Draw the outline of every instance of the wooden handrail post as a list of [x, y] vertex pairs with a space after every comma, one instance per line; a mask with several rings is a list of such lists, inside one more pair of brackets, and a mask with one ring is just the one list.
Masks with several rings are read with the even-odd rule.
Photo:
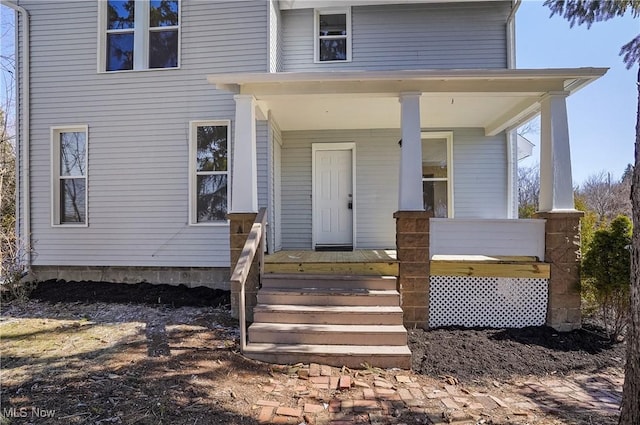
[[245, 285], [250, 272], [252, 264], [256, 254], [258, 252], [260, 278], [263, 271], [266, 216], [266, 208], [261, 208], [253, 224], [231, 277], [231, 283], [232, 287], [238, 288], [239, 298], [239, 315], [240, 337], [240, 346], [241, 352], [245, 351], [247, 342], [246, 333]]

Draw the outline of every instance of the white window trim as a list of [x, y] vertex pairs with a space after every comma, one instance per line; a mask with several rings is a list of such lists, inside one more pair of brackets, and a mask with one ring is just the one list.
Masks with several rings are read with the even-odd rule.
[[[330, 63], [343, 63], [352, 61], [352, 35], [351, 12], [351, 7], [344, 7], [340, 8], [322, 8], [314, 9], [314, 27], [313, 25], [314, 33], [314, 63], [321, 64]], [[324, 14], [346, 14], [346, 29], [347, 33], [346, 38], [347, 60], [320, 61], [319, 54], [319, 43], [320, 39], [319, 30], [319, 17]], [[326, 36], [325, 38], [342, 38], [345, 36]]]
[[454, 188], [453, 175], [454, 177], [453, 168], [454, 168], [453, 161], [453, 132], [449, 131], [429, 131], [425, 132], [421, 132], [421, 140], [426, 139], [446, 139], [447, 147], [447, 178], [423, 178], [421, 182], [430, 181], [447, 181], [447, 218], [455, 218], [454, 204], [454, 193], [453, 186]]
[[229, 226], [229, 220], [222, 220], [214, 222], [197, 222], [197, 196], [195, 192], [197, 187], [197, 166], [196, 161], [197, 145], [197, 127], [202, 126], [227, 126], [227, 171], [223, 172], [207, 172], [207, 174], [227, 174], [227, 210], [231, 205], [231, 146], [231, 120], [193, 120], [189, 122], [189, 226]]
[[[107, 61], [106, 55], [107, 43], [107, 24], [106, 20], [107, 12], [107, 0], [96, 0], [98, 3], [97, 72], [108, 74], [147, 71], [159, 71], [176, 70], [181, 68], [182, 0], [178, 0], [178, 26], [161, 27], [164, 30], [178, 29], [178, 48], [177, 57], [178, 63], [176, 67], [164, 68], [149, 68], [149, 34], [152, 30], [149, 24], [150, 5], [149, 1], [135, 0], [134, 23], [134, 29], [118, 30], [112, 31], [125, 33], [130, 32], [134, 32], [134, 60], [133, 69], [129, 70], [120, 70], [106, 71]], [[136, 52], [142, 52], [142, 54], [136, 54]], [[140, 26], [137, 22], [141, 22]]]
[[[50, 131], [51, 147], [51, 227], [66, 227], [85, 228], [89, 226], [89, 204], [88, 191], [89, 187], [88, 176], [89, 140], [88, 125], [65, 125], [51, 127]], [[60, 160], [59, 137], [62, 132], [84, 132], [85, 136], [86, 150], [84, 167], [85, 173], [83, 177], [73, 177], [76, 178], [85, 178], [85, 209], [84, 213], [85, 219], [85, 223], [62, 223], [60, 215]]]

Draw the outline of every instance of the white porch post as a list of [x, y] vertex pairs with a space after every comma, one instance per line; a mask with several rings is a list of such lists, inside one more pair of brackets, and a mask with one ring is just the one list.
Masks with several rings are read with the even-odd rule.
[[543, 212], [556, 211], [571, 211], [575, 210], [574, 204], [572, 178], [570, 150], [566, 102], [567, 92], [549, 92], [542, 97], [541, 104], [541, 142], [540, 165], [540, 185], [539, 210]]
[[235, 136], [234, 140], [231, 192], [231, 213], [257, 213], [258, 209], [257, 192], [257, 163], [256, 140], [256, 115], [255, 110], [256, 106], [255, 99], [252, 95], [235, 95], [234, 99], [236, 103], [235, 122]]
[[399, 191], [399, 211], [424, 211], [422, 192], [422, 155], [421, 136], [420, 113], [420, 99], [421, 93], [415, 92], [409, 93], [401, 93], [399, 100], [401, 104], [401, 122], [402, 136], [400, 166]]

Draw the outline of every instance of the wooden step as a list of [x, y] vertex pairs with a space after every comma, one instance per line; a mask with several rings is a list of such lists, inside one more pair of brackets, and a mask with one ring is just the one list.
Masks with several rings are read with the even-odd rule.
[[262, 288], [324, 288], [328, 289], [333, 288], [357, 288], [370, 289], [395, 290], [397, 285], [397, 280], [395, 276], [371, 276], [329, 275], [307, 274], [285, 274], [275, 273], [273, 274], [264, 274], [262, 280]]
[[318, 262], [314, 261], [304, 262], [280, 262], [270, 261], [265, 263], [264, 270], [265, 274], [275, 273], [280, 274], [326, 274], [349, 275], [391, 276], [398, 276], [398, 263], [394, 261], [382, 262], [360, 262], [356, 261], [352, 262]]
[[284, 344], [250, 343], [243, 354], [252, 359], [277, 364], [316, 363], [325, 364], [338, 367], [345, 366], [352, 368], [361, 368], [366, 363], [371, 366], [383, 368], [394, 368], [411, 369], [411, 352], [407, 346], [391, 346], [385, 345], [375, 346], [369, 345], [365, 346], [353, 345], [314, 345]]
[[403, 310], [398, 306], [319, 306], [297, 305], [267, 304], [259, 304], [254, 309], [254, 322], [279, 323], [322, 324], [350, 324], [373, 325], [403, 325]]
[[262, 288], [257, 295], [257, 300], [258, 304], [284, 304], [299, 305], [352, 306], [399, 306], [399, 293], [395, 290], [375, 290], [355, 288], [348, 289], [342, 288], [333, 290], [318, 288], [304, 288], [300, 289], [288, 288]]
[[301, 344], [355, 345], [387, 345], [394, 346], [407, 344], [407, 331], [402, 325], [334, 325], [312, 324], [266, 323], [259, 323], [255, 322], [248, 328], [249, 341], [256, 343]]

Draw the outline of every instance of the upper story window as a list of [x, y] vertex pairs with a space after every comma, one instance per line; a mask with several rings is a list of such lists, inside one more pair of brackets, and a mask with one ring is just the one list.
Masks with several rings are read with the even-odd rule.
[[138, 70], [164, 68], [175, 68], [179, 66], [180, 0], [109, 0], [99, 1], [100, 9], [100, 24], [103, 29], [101, 37], [101, 45], [99, 54], [101, 71], [113, 71]]
[[350, 8], [344, 8], [340, 9], [321, 9], [315, 11], [315, 52], [314, 56], [315, 62], [340, 62], [351, 61], [351, 12]]
[[229, 192], [229, 174], [228, 163], [229, 131], [230, 125], [229, 121], [192, 121], [190, 132], [190, 200], [190, 224], [227, 224], [227, 219]]
[[434, 133], [422, 133], [422, 162], [423, 202], [425, 210], [432, 213], [433, 217], [444, 218], [453, 218], [452, 166], [451, 162], [452, 152], [452, 136], [450, 132], [442, 133]]
[[87, 226], [87, 170], [88, 126], [83, 126], [57, 127], [51, 128], [52, 148], [52, 225], [70, 225]]

